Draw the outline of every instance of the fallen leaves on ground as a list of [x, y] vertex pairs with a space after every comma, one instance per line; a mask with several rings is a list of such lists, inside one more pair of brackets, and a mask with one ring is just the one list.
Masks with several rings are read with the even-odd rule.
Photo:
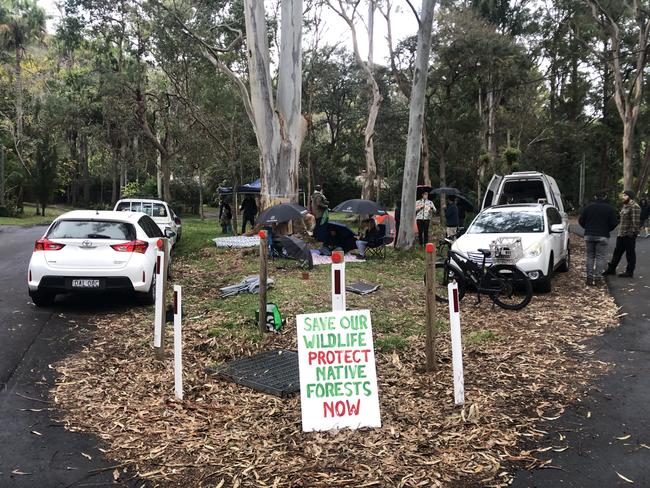
[[[513, 462], [526, 468], [551, 467], [550, 460], [538, 460], [534, 446], [548, 433], [538, 428], [542, 419], [556, 419], [608, 365], [595, 359], [586, 340], [617, 324], [618, 309], [603, 288], [585, 287], [582, 275], [584, 261], [582, 241], [574, 238], [572, 271], [555, 276], [553, 294], [535, 296], [530, 305], [518, 313], [495, 308], [485, 299], [479, 307], [471, 293], [462, 302], [466, 406], [454, 408], [449, 336], [445, 330], [438, 335], [438, 370], [432, 374], [424, 373], [423, 283], [386, 287], [369, 297], [351, 297], [348, 308], [370, 307], [374, 320], [398, 307], [402, 317], [396, 325], [418, 331], [406, 337], [403, 348], [376, 354], [382, 421], [382, 428], [302, 433], [299, 398], [280, 399], [208, 376], [205, 367], [264, 350], [297, 347], [293, 317], [329, 300], [329, 286], [316, 286], [315, 280], [306, 283], [304, 294], [280, 305], [290, 321], [283, 331], [257, 340], [239, 330], [256, 326], [245, 318], [216, 337], [207, 333], [216, 324], [233, 322], [233, 312], [199, 305], [215, 298], [217, 288], [241, 276], [241, 260], [254, 259], [236, 251], [228, 253], [204, 252], [203, 260], [217, 260], [210, 270], [198, 262], [180, 261], [175, 268], [176, 281], [184, 285], [184, 296], [202, 297], [186, 309], [183, 342], [185, 401], [174, 399], [171, 327], [167, 331], [167, 358], [158, 362], [151, 346], [153, 331], [151, 311], [139, 309], [98, 319], [94, 336], [83, 350], [55, 365], [60, 377], [52, 393], [69, 430], [94, 432], [105, 444], [103, 452], [161, 486], [324, 486], [507, 486], [512, 479]], [[472, 332], [493, 331], [493, 340], [470, 341]], [[375, 328], [375, 339], [397, 333]], [[273, 271], [281, 290], [284, 270]], [[568, 446], [552, 445], [548, 449], [560, 453]], [[380, 282], [388, 270], [373, 277]], [[442, 319], [447, 307], [438, 307]]]

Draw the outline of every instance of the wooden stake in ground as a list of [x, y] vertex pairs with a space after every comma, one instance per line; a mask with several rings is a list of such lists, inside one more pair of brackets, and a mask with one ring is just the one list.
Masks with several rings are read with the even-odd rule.
[[259, 285], [259, 329], [262, 334], [266, 332], [267, 329], [266, 324], [267, 320], [266, 313], [267, 270], [268, 252], [267, 235], [265, 230], [261, 230], [259, 233], [260, 241], [260, 262]]
[[436, 370], [436, 336], [437, 332], [436, 323], [435, 272], [436, 250], [435, 245], [427, 242], [426, 247], [426, 343], [425, 347], [426, 359], [426, 371], [429, 372]]

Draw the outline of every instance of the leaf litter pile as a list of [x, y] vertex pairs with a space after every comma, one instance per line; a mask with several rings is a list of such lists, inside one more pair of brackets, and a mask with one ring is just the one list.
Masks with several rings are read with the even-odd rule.
[[237, 282], [256, 268], [257, 257], [246, 252], [206, 250], [197, 258], [177, 261], [174, 282], [182, 284], [185, 303], [183, 345], [185, 399], [181, 403], [173, 395], [172, 331], [167, 326], [167, 356], [163, 362], [156, 360], [152, 346], [153, 311], [136, 307], [126, 314], [100, 317], [96, 322], [96, 331], [83, 350], [55, 365], [60, 377], [52, 393], [68, 430], [91, 432], [101, 437], [106, 455], [158, 486], [364, 486], [505, 486], [511, 481], [515, 465], [529, 469], [548, 466], [553, 460], [538, 460], [535, 453], [566, 450], [567, 445], [539, 445], [545, 433], [537, 427], [541, 421], [556, 419], [587, 390], [592, 380], [609, 366], [594, 359], [587, 340], [618, 324], [617, 308], [605, 289], [584, 286], [584, 247], [581, 239], [573, 239], [573, 269], [555, 276], [553, 293], [534, 296], [530, 305], [518, 313], [495, 308], [486, 298], [477, 306], [475, 295], [468, 292], [461, 306], [465, 373], [465, 407], [454, 407], [447, 308], [439, 306], [438, 365], [436, 373], [424, 373], [424, 311], [423, 260], [419, 254], [389, 256], [386, 262], [359, 263], [348, 267], [348, 280], [363, 276], [383, 285], [378, 292], [365, 296], [348, 295], [348, 309], [369, 308], [373, 315], [382, 427], [377, 429], [344, 430], [320, 433], [302, 433], [299, 396], [284, 400], [215, 378], [206, 373], [206, 367], [265, 350], [281, 348], [296, 349], [295, 314], [328, 310], [330, 298], [328, 265], [313, 270], [309, 281], [302, 281], [299, 268], [270, 267], [277, 288], [269, 292], [269, 300], [277, 302], [288, 321], [281, 333], [259, 336], [252, 318], [258, 295], [218, 299], [218, 287]]

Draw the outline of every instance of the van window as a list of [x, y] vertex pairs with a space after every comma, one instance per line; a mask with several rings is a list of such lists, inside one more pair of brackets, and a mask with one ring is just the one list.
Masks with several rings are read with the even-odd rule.
[[541, 199], [549, 200], [542, 180], [540, 179], [532, 179], [530, 180], [507, 180], [504, 182], [498, 204], [501, 205], [523, 203], [537, 203]]
[[549, 230], [551, 225], [558, 224], [562, 224], [562, 218], [558, 211], [554, 208], [547, 208], [547, 217], [549, 226]]
[[130, 211], [131, 209], [131, 202], [120, 202], [117, 206], [115, 210], [118, 211]]
[[523, 233], [544, 232], [543, 215], [539, 210], [535, 211], [528, 211], [512, 210], [514, 211], [484, 212], [480, 213], [467, 230], [466, 234], [503, 233]]

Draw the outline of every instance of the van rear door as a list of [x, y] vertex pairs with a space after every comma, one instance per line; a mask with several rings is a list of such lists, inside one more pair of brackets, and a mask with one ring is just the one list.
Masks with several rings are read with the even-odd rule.
[[493, 206], [499, 188], [504, 177], [494, 174], [486, 190], [481, 209], [484, 209]]

